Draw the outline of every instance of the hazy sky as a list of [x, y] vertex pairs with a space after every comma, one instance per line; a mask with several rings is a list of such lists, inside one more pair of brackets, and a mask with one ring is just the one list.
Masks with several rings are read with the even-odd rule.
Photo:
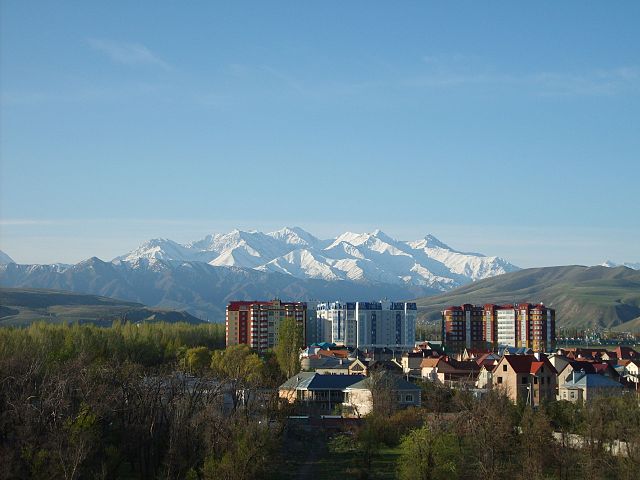
[[107, 260], [157, 236], [185, 242], [237, 227], [269, 230], [296, 224], [320, 236], [379, 228], [399, 239], [415, 239], [431, 233], [455, 248], [502, 256], [521, 266], [640, 260], [640, 2], [426, 2], [264, 2], [129, 2], [44, 2], [3, 0], [0, 4], [0, 129], [0, 247], [19, 262], [74, 262], [95, 255]]

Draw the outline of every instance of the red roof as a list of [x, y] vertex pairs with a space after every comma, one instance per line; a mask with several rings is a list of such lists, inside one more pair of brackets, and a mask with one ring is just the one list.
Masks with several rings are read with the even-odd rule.
[[541, 356], [539, 360], [535, 355], [507, 355], [502, 358], [509, 363], [516, 373], [523, 373], [536, 374], [542, 366], [546, 366], [556, 373], [557, 372], [553, 366], [545, 356]]
[[623, 359], [633, 359], [640, 358], [640, 353], [636, 351], [631, 347], [625, 346], [618, 346], [614, 351], [617, 355], [618, 358]]

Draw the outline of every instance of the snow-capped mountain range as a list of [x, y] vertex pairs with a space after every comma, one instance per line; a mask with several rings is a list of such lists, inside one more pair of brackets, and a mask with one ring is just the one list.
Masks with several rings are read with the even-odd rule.
[[151, 239], [134, 250], [113, 260], [116, 264], [124, 262], [133, 266], [142, 260], [173, 262], [204, 262], [216, 267], [236, 267], [268, 273], [279, 273], [303, 279], [318, 279], [328, 281], [342, 280], [365, 283], [408, 285], [429, 287], [441, 291], [446, 291], [469, 282], [517, 270], [516, 266], [499, 257], [490, 257], [475, 253], [460, 252], [448, 246], [431, 235], [415, 241], [400, 241], [392, 238], [379, 230], [369, 233], [344, 233], [335, 238], [326, 240], [320, 239], [298, 227], [267, 232], [234, 230], [228, 233], [210, 235], [201, 240], [184, 245], [168, 239]]
[[603, 266], [613, 268], [620, 266], [624, 266], [635, 270], [640, 270], [640, 262], [628, 262], [620, 263], [614, 262], [610, 260], [607, 260], [600, 265]]
[[500, 258], [457, 251], [430, 235], [416, 241], [398, 241], [378, 230], [370, 233], [345, 233], [335, 238], [322, 240], [299, 228], [285, 228], [274, 232], [240, 231], [210, 235], [201, 240], [185, 244], [166, 239], [149, 240], [131, 252], [106, 262], [94, 257], [75, 264], [25, 265], [8, 262], [0, 265], [0, 287], [54, 289], [99, 295], [138, 302], [155, 307], [186, 310], [203, 319], [223, 322], [225, 305], [231, 300], [246, 300], [278, 297], [284, 300], [379, 299], [411, 299], [439, 293], [473, 281], [516, 270], [515, 266]]

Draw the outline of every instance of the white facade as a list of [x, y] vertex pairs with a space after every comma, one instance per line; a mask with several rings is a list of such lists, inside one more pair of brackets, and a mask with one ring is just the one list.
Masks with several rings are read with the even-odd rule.
[[316, 315], [322, 332], [319, 338], [323, 341], [359, 348], [372, 347], [413, 347], [415, 340], [415, 325], [417, 314], [416, 304], [403, 302], [329, 302], [316, 305]]
[[497, 342], [501, 345], [509, 345], [516, 346], [516, 313], [515, 309], [499, 309], [496, 311], [497, 337]]

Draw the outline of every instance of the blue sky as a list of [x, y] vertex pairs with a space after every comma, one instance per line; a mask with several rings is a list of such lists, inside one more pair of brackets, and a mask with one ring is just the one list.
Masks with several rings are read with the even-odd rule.
[[333, 2], [29, 2], [8, 0], [1, 3], [0, 247], [19, 262], [74, 262], [95, 255], [108, 260], [155, 236], [184, 242], [236, 227], [268, 230], [296, 224], [320, 236], [379, 228], [399, 239], [413, 239], [432, 233], [456, 248], [503, 256], [521, 266], [599, 263], [608, 258], [620, 261], [640, 261], [640, 202], [638, 192], [640, 173], [640, 3], [636, 2]]

